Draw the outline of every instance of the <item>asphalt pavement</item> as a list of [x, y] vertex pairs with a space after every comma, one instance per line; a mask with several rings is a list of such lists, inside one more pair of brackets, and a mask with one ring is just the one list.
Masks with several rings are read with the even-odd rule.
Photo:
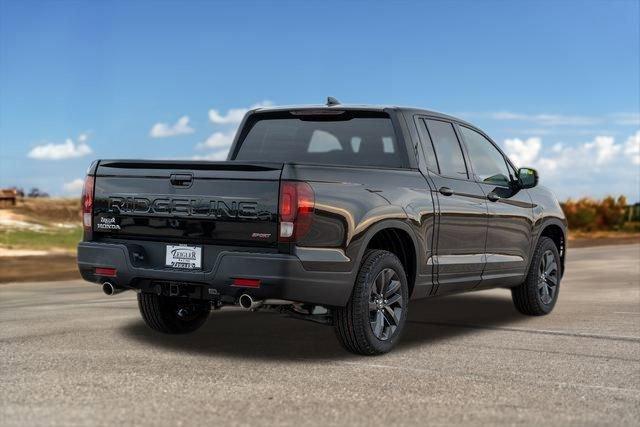
[[214, 312], [204, 328], [189, 336], [166, 336], [150, 331], [141, 320], [133, 291], [106, 298], [96, 286], [79, 281], [0, 284], [0, 426], [47, 425], [346, 425], [505, 424], [586, 425], [638, 425], [640, 414], [640, 244], [575, 249], [569, 252], [568, 266], [554, 313], [544, 317], [525, 317], [514, 310], [508, 290], [494, 290], [421, 301], [410, 305], [410, 320], [401, 344], [392, 353], [377, 357], [353, 356], [340, 348], [330, 327], [286, 318], [270, 313], [251, 313], [229, 308]]

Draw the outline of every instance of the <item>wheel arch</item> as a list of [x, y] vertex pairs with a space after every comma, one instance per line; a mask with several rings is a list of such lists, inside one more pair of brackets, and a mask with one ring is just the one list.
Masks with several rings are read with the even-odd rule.
[[383, 220], [369, 227], [364, 235], [358, 255], [356, 264], [359, 268], [365, 253], [369, 249], [383, 249], [395, 254], [399, 258], [405, 269], [407, 276], [407, 281], [409, 288], [409, 296], [411, 297], [416, 281], [418, 270], [420, 253], [418, 240], [413, 229], [405, 222], [397, 220]]
[[561, 273], [564, 274], [565, 260], [566, 256], [567, 234], [567, 230], [566, 225], [561, 220], [554, 218], [550, 218], [543, 222], [540, 227], [540, 231], [535, 241], [535, 244], [531, 250], [534, 251], [542, 237], [549, 237], [555, 244], [561, 259]]

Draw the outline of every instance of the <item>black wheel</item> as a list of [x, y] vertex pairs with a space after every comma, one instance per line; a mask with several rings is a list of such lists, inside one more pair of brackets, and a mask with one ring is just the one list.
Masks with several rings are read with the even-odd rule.
[[138, 304], [141, 315], [147, 325], [151, 328], [162, 333], [173, 334], [182, 334], [192, 332], [202, 326], [207, 319], [210, 311], [210, 303], [191, 301], [185, 298], [160, 296], [155, 294], [145, 293], [138, 293]]
[[365, 254], [357, 276], [351, 298], [345, 307], [339, 307], [334, 310], [334, 323], [337, 336], [342, 345], [349, 351], [357, 354], [372, 355], [385, 353], [392, 349], [399, 339], [406, 322], [409, 295], [406, 275], [402, 264], [394, 254], [383, 250], [369, 250]]
[[560, 257], [555, 243], [550, 239], [546, 237], [541, 237], [534, 253], [527, 277], [524, 283], [517, 287], [512, 289], [512, 296], [515, 306], [521, 313], [529, 315], [544, 315], [550, 313], [553, 309], [558, 298], [560, 282], [562, 275]]

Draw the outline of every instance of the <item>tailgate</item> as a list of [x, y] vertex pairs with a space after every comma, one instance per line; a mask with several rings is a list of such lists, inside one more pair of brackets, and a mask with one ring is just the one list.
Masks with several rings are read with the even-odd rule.
[[155, 240], [168, 241], [253, 246], [266, 246], [275, 245], [277, 241], [277, 214], [279, 183], [282, 165], [278, 163], [206, 162], [189, 162], [101, 160], [96, 170], [93, 225], [94, 237], [133, 238], [151, 238]]

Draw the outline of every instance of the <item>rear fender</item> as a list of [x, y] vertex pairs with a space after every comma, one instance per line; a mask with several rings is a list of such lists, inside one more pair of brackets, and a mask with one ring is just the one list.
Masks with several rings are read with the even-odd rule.
[[408, 273], [416, 279], [419, 267], [421, 264], [421, 252], [419, 242], [412, 227], [406, 222], [393, 219], [383, 220], [372, 225], [364, 232], [359, 235], [355, 236], [351, 243], [348, 253], [356, 253], [353, 257], [354, 263], [353, 273], [354, 281], [369, 244], [375, 235], [380, 231], [386, 229], [398, 229], [406, 232], [412, 242], [415, 256], [414, 263], [414, 271]]

